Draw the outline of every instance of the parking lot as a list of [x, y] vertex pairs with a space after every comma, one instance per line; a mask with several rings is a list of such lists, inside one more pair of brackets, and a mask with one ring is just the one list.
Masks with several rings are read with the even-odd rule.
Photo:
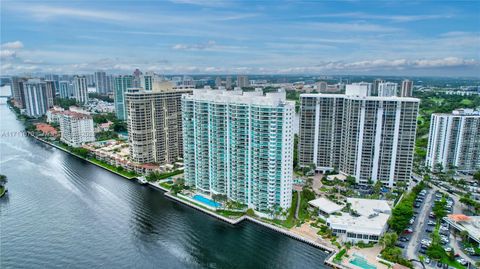
[[[448, 268], [447, 265], [440, 264], [435, 261], [431, 261], [426, 255], [426, 251], [432, 242], [431, 235], [435, 228], [437, 222], [437, 218], [432, 211], [432, 209], [436, 201], [441, 201], [444, 196], [446, 200], [446, 207], [447, 214], [453, 213], [455, 208], [455, 200], [436, 190], [425, 189], [418, 195], [414, 205], [415, 213], [414, 217], [410, 221], [411, 225], [406, 229], [404, 233], [399, 239], [397, 245], [398, 246], [404, 249], [404, 253], [408, 259], [414, 259], [419, 260], [420, 255], [425, 257], [425, 266], [428, 268]], [[463, 265], [468, 266], [469, 258], [465, 257], [462, 252], [459, 256], [457, 242], [451, 242], [456, 239], [451, 234], [447, 224], [441, 223], [439, 230], [441, 243], [446, 252], [455, 251], [457, 256], [456, 260]], [[451, 243], [455, 245], [452, 247]]]

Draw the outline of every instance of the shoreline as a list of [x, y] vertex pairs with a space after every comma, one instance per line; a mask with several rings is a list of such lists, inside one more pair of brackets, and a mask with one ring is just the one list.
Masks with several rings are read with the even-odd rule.
[[[336, 250], [316, 242], [310, 239], [301, 236], [283, 228], [270, 224], [249, 216], [245, 215], [235, 219], [231, 219], [218, 214], [212, 211], [205, 209], [200, 206], [170, 194], [169, 189], [165, 188], [159, 184], [155, 184], [155, 182], [148, 182], [146, 185], [150, 187], [164, 192], [163, 195], [167, 198], [176, 202], [197, 210], [202, 212], [221, 221], [225, 222], [231, 225], [236, 225], [246, 220], [255, 224], [279, 233], [293, 239], [309, 245], [318, 249], [329, 255], [324, 261], [324, 264], [333, 268], [345, 268], [331, 262], [330, 259], [336, 254]], [[34, 135], [29, 135], [38, 141], [51, 146], [64, 152], [72, 155], [82, 160], [88, 161], [89, 163], [122, 177], [125, 179], [130, 180], [136, 179], [136, 177], [127, 177], [115, 171], [109, 169], [83, 157], [78, 155], [48, 141]]]

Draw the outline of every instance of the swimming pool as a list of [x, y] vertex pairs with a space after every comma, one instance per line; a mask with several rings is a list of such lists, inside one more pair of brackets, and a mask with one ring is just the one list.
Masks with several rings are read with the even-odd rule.
[[354, 254], [354, 257], [351, 261], [350, 259], [350, 264], [356, 265], [357, 266], [361, 268], [368, 269], [376, 269], [376, 266], [369, 264], [365, 258], [364, 260], [364, 258]]
[[194, 195], [192, 198], [197, 201], [202, 203], [211, 207], [215, 207], [216, 208], [221, 206], [222, 205], [212, 200], [200, 195]]

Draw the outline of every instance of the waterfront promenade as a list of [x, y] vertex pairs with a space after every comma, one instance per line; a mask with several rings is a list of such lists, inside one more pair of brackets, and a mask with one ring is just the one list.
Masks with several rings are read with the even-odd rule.
[[[209, 210], [192, 202], [174, 195], [169, 192], [170, 190], [162, 186], [157, 182], [149, 182], [148, 185], [153, 188], [158, 189], [164, 192], [165, 197], [188, 206], [229, 224], [234, 225], [238, 224], [246, 220], [262, 226], [279, 233], [317, 248], [329, 254], [335, 254], [336, 250], [327, 246], [307, 238], [301, 236], [288, 230], [260, 220], [250, 216], [244, 215], [237, 218], [229, 218], [221, 215], [211, 210]], [[68, 150], [34, 135], [30, 135], [35, 139], [72, 155], [104, 169], [110, 172], [129, 180], [136, 178], [134, 177], [129, 177], [110, 169], [69, 151]], [[325, 261], [326, 265], [332, 266], [332, 262]]]

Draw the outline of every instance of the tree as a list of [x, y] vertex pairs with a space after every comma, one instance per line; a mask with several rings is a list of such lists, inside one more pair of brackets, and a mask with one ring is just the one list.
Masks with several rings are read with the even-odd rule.
[[464, 230], [462, 230], [459, 234], [462, 239], [462, 241], [466, 242], [468, 239], [469, 235], [468, 231]]
[[384, 236], [380, 238], [379, 243], [380, 244], [382, 245], [384, 249], [394, 247], [396, 242], [398, 238], [398, 236], [396, 233], [390, 232], [392, 233], [388, 233], [384, 234]]
[[0, 186], [5, 186], [8, 180], [6, 175], [0, 174]]
[[480, 182], [480, 170], [478, 170], [478, 171], [474, 173], [473, 178], [474, 179]]

